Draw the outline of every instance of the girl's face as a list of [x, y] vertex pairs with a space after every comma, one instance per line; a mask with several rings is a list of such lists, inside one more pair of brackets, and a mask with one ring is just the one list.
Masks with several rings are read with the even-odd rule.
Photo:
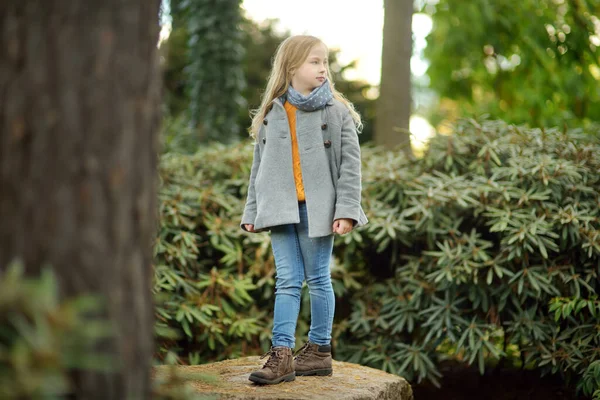
[[327, 77], [327, 66], [328, 60], [327, 55], [327, 48], [322, 44], [316, 44], [311, 50], [307, 58], [301, 65], [292, 75], [292, 87], [302, 94], [307, 95], [315, 88], [321, 86]]

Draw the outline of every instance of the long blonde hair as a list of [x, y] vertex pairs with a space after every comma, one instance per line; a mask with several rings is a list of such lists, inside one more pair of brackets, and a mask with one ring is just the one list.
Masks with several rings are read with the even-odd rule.
[[[266, 115], [272, 106], [272, 101], [286, 93], [291, 82], [292, 72], [301, 66], [310, 53], [310, 51], [316, 44], [323, 44], [327, 50], [327, 47], [321, 40], [313, 36], [307, 35], [295, 35], [287, 38], [279, 45], [274, 56], [273, 66], [270, 72], [267, 84], [266, 89], [261, 98], [261, 103], [258, 109], [251, 110], [252, 123], [249, 129], [250, 136], [255, 138]], [[355, 109], [353, 104], [341, 93], [335, 89], [328, 63], [326, 67], [328, 80], [334, 98], [345, 104], [349, 110], [359, 133], [362, 129], [362, 123], [360, 115]]]

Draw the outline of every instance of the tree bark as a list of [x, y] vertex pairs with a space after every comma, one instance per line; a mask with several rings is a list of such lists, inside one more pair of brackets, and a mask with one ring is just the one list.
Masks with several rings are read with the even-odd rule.
[[105, 315], [117, 329], [117, 337], [99, 342], [96, 350], [114, 356], [118, 368], [113, 374], [79, 370], [73, 371], [74, 397], [90, 399], [149, 399], [151, 392], [150, 370], [154, 348], [153, 338], [154, 310], [151, 288], [152, 268], [152, 250], [156, 226], [159, 105], [161, 86], [157, 55], [159, 0], [1, 0], [0, 5], [0, 274], [14, 257], [22, 258], [28, 276], [37, 276], [44, 263], [49, 263], [58, 277], [61, 298], [82, 294], [100, 294], [107, 302]]
[[412, 154], [410, 144], [409, 125], [412, 99], [411, 94], [411, 80], [410, 61], [412, 53], [412, 28], [413, 0], [384, 0], [385, 15], [384, 20], [382, 52], [382, 65], [380, 87], [380, 95], [377, 101], [376, 119], [374, 136], [376, 144], [391, 148], [398, 146], [407, 153]]

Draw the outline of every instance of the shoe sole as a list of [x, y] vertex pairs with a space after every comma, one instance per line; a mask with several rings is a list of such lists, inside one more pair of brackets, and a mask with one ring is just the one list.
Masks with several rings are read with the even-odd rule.
[[264, 384], [277, 384], [283, 382], [287, 382], [294, 381], [296, 376], [296, 375], [293, 371], [293, 373], [283, 376], [277, 379], [271, 380], [251, 375], [250, 374], [249, 380], [255, 383]]
[[300, 371], [296, 371], [296, 376], [331, 376], [332, 374], [332, 369], [318, 369], [320, 370]]

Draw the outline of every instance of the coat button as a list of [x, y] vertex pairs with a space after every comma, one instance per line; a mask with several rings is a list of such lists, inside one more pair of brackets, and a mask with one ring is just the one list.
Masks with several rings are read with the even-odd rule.
[[321, 129], [323, 130], [327, 129], [327, 124], [325, 123], [321, 125]]
[[266, 144], [266, 138], [263, 138], [262, 140], [263, 144]]
[[264, 119], [263, 122], [264, 125], [267, 125], [268, 124], [268, 120], [266, 119]]
[[326, 140], [324, 143], [324, 145], [327, 149], [328, 148], [331, 146], [331, 142], [330, 140]]

